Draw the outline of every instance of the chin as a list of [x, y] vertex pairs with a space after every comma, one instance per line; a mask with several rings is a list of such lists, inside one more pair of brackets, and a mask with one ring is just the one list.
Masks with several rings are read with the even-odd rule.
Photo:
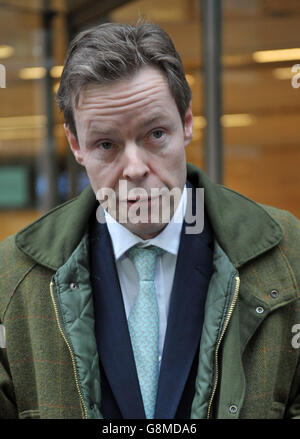
[[165, 228], [167, 224], [161, 223], [154, 224], [150, 223], [142, 223], [136, 224], [128, 223], [123, 225], [130, 231], [145, 240], [154, 238], [156, 236]]

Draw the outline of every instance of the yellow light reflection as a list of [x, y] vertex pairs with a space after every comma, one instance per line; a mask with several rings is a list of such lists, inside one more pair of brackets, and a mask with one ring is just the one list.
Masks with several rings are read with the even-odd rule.
[[57, 94], [59, 87], [60, 83], [58, 82], [53, 86], [53, 90], [54, 94]]
[[51, 68], [50, 73], [53, 78], [60, 78], [63, 70], [63, 66], [55, 66]]
[[[226, 128], [241, 127], [253, 125], [256, 121], [256, 117], [254, 115], [248, 114], [225, 114], [221, 116], [221, 122], [222, 126]], [[194, 116], [194, 128], [196, 131], [205, 128], [206, 124], [206, 120], [204, 116]]]
[[203, 129], [206, 125], [206, 121], [205, 117], [201, 116], [194, 116], [193, 120], [194, 122], [193, 127], [194, 125], [194, 129], [199, 130], [199, 129]]
[[40, 79], [44, 77], [46, 73], [46, 69], [43, 67], [31, 67], [27, 68], [24, 68], [19, 71], [19, 77], [20, 79], [29, 80], [36, 79]]
[[226, 115], [222, 115], [221, 120], [222, 126], [226, 128], [239, 127], [243, 127], [253, 125], [256, 121], [256, 117], [250, 114], [224, 114]]
[[15, 50], [12, 46], [6, 45], [0, 45], [0, 59], [3, 59], [11, 57], [14, 54]]
[[252, 54], [253, 60], [259, 63], [276, 62], [280, 62], [300, 59], [300, 48], [289, 48], [291, 49], [287, 49], [269, 50], [257, 51]]
[[186, 74], [186, 79], [190, 87], [192, 87], [194, 85], [195, 81], [195, 79], [193, 75], [191, 74]]
[[291, 67], [285, 67], [281, 68], [276, 68], [272, 70], [272, 72], [273, 76], [277, 79], [284, 80], [291, 79], [295, 74], [295, 72], [293, 72]]
[[[19, 78], [21, 79], [28, 80], [39, 79], [43, 78], [46, 74], [46, 69], [43, 67], [26, 67], [28, 68], [24, 68], [19, 71]], [[50, 70], [50, 75], [54, 78], [60, 78], [61, 74], [62, 74], [63, 66], [53, 66]]]

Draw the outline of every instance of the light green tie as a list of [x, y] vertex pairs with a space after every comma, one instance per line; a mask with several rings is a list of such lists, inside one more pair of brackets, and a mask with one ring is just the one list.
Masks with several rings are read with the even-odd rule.
[[128, 320], [128, 324], [141, 392], [143, 400], [146, 418], [150, 419], [154, 418], [156, 399], [159, 370], [158, 353], [159, 322], [158, 307], [154, 281], [157, 256], [164, 251], [159, 248], [154, 246], [144, 247], [133, 246], [127, 253], [137, 269], [139, 277], [139, 291], [131, 310]]

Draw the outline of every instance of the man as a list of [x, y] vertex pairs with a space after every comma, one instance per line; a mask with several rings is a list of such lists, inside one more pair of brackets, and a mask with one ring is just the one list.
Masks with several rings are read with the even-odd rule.
[[[57, 98], [65, 117], [65, 132], [76, 161], [86, 168], [91, 185], [77, 198], [54, 209], [2, 244], [0, 303], [1, 332], [0, 411], [1, 418], [259, 418], [300, 418], [300, 385], [299, 350], [295, 342], [300, 321], [299, 222], [289, 213], [257, 204], [235, 192], [212, 183], [199, 168], [186, 164], [185, 147], [191, 142], [193, 121], [190, 92], [179, 57], [165, 31], [148, 23], [135, 26], [106, 24], [81, 32], [70, 45]], [[188, 211], [196, 222], [204, 218], [203, 227], [188, 228]], [[204, 187], [204, 206], [197, 191]], [[180, 197], [166, 197], [175, 188]]]

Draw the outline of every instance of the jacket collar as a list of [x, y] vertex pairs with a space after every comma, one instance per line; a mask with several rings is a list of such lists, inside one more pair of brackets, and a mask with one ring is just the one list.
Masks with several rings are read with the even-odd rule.
[[[203, 171], [194, 165], [188, 164], [187, 168], [189, 181], [196, 187], [204, 188], [205, 205], [216, 239], [231, 261], [233, 265], [237, 268], [277, 245], [283, 237], [283, 231], [280, 225], [261, 206], [241, 195], [220, 185], [216, 185], [210, 181]], [[87, 228], [89, 218], [96, 211], [97, 201], [92, 189], [89, 185], [78, 197], [49, 211], [42, 217], [19, 232], [16, 236], [17, 247], [34, 260], [40, 264], [55, 270], [66, 262], [80, 241]]]
[[51, 269], [56, 270], [66, 262], [81, 240], [88, 227], [88, 220], [97, 207], [97, 201], [92, 189], [89, 185], [78, 197], [52, 209], [36, 221], [29, 225], [18, 233], [15, 238], [17, 247], [26, 254], [38, 263]]
[[205, 174], [194, 165], [188, 164], [188, 178], [195, 187], [203, 187], [205, 204], [216, 239], [235, 267], [238, 268], [261, 254], [277, 245], [284, 236], [284, 232], [280, 224], [270, 216], [268, 212], [260, 205], [240, 194], [223, 186], [211, 182]]

